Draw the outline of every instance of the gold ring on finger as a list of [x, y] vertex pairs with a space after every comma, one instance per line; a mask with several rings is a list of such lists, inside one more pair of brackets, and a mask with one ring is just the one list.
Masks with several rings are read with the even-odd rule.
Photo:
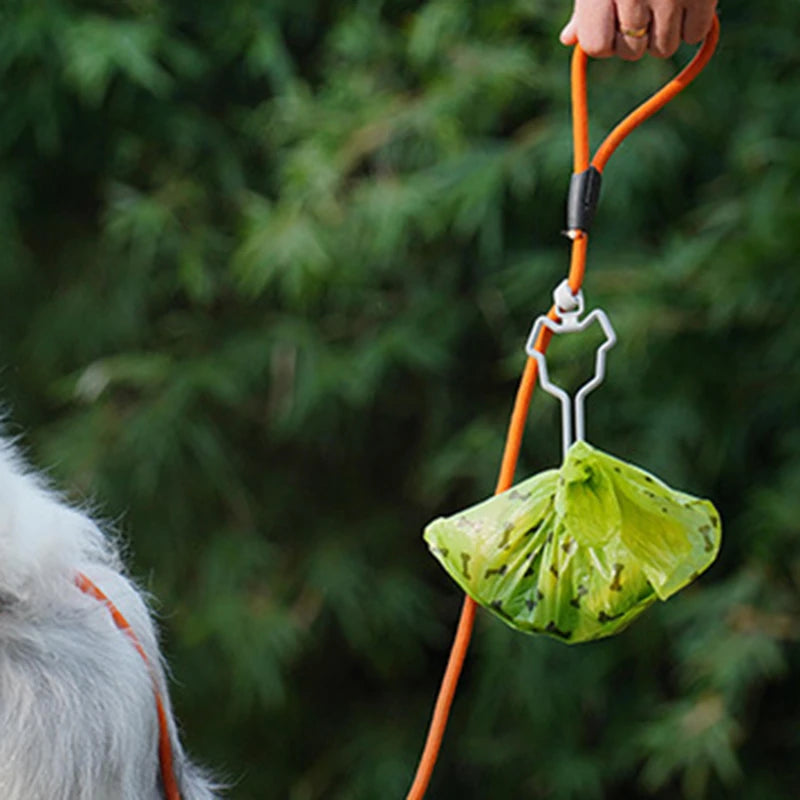
[[622, 35], [627, 37], [634, 38], [644, 38], [648, 33], [649, 26], [645, 26], [640, 28], [629, 28], [621, 29]]

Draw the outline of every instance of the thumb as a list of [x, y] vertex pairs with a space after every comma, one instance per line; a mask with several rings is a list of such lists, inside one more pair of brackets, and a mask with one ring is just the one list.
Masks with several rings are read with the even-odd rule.
[[561, 32], [559, 38], [562, 44], [569, 46], [575, 45], [577, 42], [577, 23], [574, 13], [568, 22]]

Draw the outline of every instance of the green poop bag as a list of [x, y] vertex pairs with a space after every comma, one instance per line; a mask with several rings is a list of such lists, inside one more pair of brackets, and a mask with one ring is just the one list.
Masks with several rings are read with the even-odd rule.
[[435, 557], [469, 596], [517, 631], [546, 634], [572, 644], [601, 638], [619, 632], [656, 600], [666, 600], [708, 568], [718, 554], [721, 532], [720, 517], [711, 502], [674, 490], [644, 470], [602, 452], [580, 440], [571, 445], [560, 468], [539, 473], [505, 492], [450, 517], [437, 519], [426, 527], [424, 537]]

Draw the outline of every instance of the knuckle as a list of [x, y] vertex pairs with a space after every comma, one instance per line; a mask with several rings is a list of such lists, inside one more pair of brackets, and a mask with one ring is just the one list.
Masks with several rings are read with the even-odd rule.
[[578, 27], [578, 40], [581, 47], [589, 56], [596, 58], [601, 58], [613, 55], [614, 43], [613, 26], [605, 25], [593, 24], [591, 20], [584, 20]]
[[586, 53], [589, 56], [596, 59], [607, 58], [613, 55], [613, 53], [610, 49], [606, 48], [586, 47], [581, 47]]
[[641, 53], [630, 51], [622, 51], [618, 53], [618, 54], [621, 59], [625, 61], [632, 62], [639, 60], [641, 57]]
[[650, 53], [656, 57], [661, 58], [670, 58], [676, 51], [678, 47], [671, 44], [655, 44], [650, 46]]
[[617, 37], [616, 55], [623, 60], [630, 62], [640, 60], [647, 50], [647, 43], [645, 39], [629, 41], [626, 37], [621, 35]]
[[657, 35], [651, 38], [649, 49], [651, 54], [659, 58], [669, 58], [676, 52], [680, 43], [680, 36], [668, 35]]
[[613, 55], [613, 48], [610, 42], [607, 42], [604, 38], [596, 36], [589, 35], [587, 36], [579, 37], [579, 42], [581, 47], [590, 57], [597, 58], [605, 58]]

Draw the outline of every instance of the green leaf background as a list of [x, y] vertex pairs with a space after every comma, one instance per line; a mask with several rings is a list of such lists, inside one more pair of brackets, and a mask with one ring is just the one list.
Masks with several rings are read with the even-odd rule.
[[[569, 5], [528, 0], [364, 0], [191, 3], [179, 0], [9, 0], [0, 7], [0, 237], [0, 363], [7, 430], [74, 500], [91, 502], [128, 544], [131, 571], [155, 598], [174, 679], [174, 698], [191, 753], [234, 784], [229, 796], [246, 800], [366, 800], [403, 797], [419, 753], [461, 599], [420, 539], [423, 525], [491, 494], [528, 328], [567, 268], [562, 209], [570, 168], [568, 52], [556, 42]], [[795, 316], [800, 296], [800, 116], [796, 2], [723, 3], [720, 51], [696, 84], [625, 143], [608, 167], [590, 249], [586, 299], [609, 310], [619, 334], [605, 385], [588, 403], [590, 441], [717, 505], [725, 523], [721, 558], [701, 580], [612, 640], [577, 648], [519, 635], [482, 614], [430, 795], [438, 800], [644, 798], [780, 800], [797, 796], [800, 538], [800, 327]], [[593, 140], [691, 56], [687, 47], [672, 61], [590, 63]], [[558, 463], [559, 421], [553, 399], [536, 396], [521, 459], [520, 477]], [[585, 348], [576, 343], [552, 353], [567, 379], [581, 380]]]

